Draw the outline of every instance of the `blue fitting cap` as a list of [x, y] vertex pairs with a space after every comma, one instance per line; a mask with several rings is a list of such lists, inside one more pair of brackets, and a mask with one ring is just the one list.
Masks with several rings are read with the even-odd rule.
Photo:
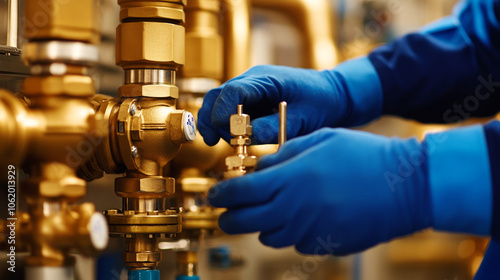
[[200, 277], [197, 275], [190, 276], [184, 275], [178, 275], [176, 278], [176, 280], [200, 280]]
[[133, 271], [129, 270], [128, 273], [128, 280], [160, 280], [160, 274], [159, 270], [135, 270]]

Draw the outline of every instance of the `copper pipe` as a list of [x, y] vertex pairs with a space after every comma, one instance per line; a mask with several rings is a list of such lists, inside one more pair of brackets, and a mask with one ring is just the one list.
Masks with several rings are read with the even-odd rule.
[[289, 16], [300, 30], [305, 37], [306, 43], [305, 53], [306, 63], [305, 67], [317, 69], [329, 69], [334, 67], [338, 62], [338, 57], [337, 50], [333, 38], [334, 34], [333, 27], [334, 22], [330, 2], [326, 0], [251, 0], [252, 8], [258, 8], [271, 9], [282, 12]]

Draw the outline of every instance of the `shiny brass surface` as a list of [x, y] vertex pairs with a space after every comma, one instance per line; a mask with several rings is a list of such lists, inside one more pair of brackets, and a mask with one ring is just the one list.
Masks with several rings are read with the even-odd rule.
[[27, 243], [31, 250], [31, 254], [26, 260], [27, 264], [31, 266], [64, 266], [73, 264], [74, 260], [67, 252], [71, 249], [78, 249], [79, 252], [89, 256], [94, 255], [105, 247], [107, 240], [107, 229], [103, 234], [94, 238], [104, 238], [104, 244], [96, 244], [96, 240], [93, 239], [91, 230], [95, 230], [91, 224], [93, 217], [100, 214], [96, 213], [93, 204], [87, 203], [79, 205], [69, 205], [64, 203], [45, 201], [40, 200], [31, 204], [30, 214], [26, 213], [19, 215], [18, 220], [19, 227], [17, 230], [22, 241]]
[[[119, 173], [127, 171], [130, 175], [124, 184], [121, 179], [117, 179], [117, 194], [125, 196], [125, 192], [132, 193], [144, 193], [166, 192], [165, 195], [173, 193], [173, 179], [164, 177], [166, 166], [178, 152], [181, 144], [191, 141], [190, 134], [185, 131], [184, 122], [192, 116], [185, 111], [175, 109], [175, 99], [169, 98], [129, 98], [117, 100], [99, 95], [94, 100], [97, 124], [96, 132], [100, 141], [92, 160], [80, 168], [80, 173], [86, 179], [90, 180], [99, 178], [102, 174], [96, 168], [107, 173]], [[96, 173], [97, 177], [91, 175]]]
[[161, 253], [158, 247], [158, 238], [153, 234], [135, 234], [133, 235], [127, 235], [125, 240], [126, 242], [125, 250], [122, 255], [126, 265], [130, 270], [139, 269], [155, 269], [161, 260]]
[[95, 44], [99, 42], [100, 36], [98, 28], [99, 24], [99, 18], [98, 1], [92, 0], [81, 0], [77, 1], [71, 0], [48, 0], [44, 1], [34, 0], [27, 0], [25, 6], [24, 36], [30, 40], [54, 40], [77, 41], [85, 42]]
[[180, 221], [181, 223], [181, 216], [177, 214], [177, 212], [173, 210], [167, 210], [159, 211], [157, 210], [145, 212], [137, 212], [133, 210], [126, 210], [122, 211], [116, 210], [109, 210], [104, 212], [110, 226], [109, 232], [112, 234], [119, 234], [123, 235], [128, 234], [155, 234], [168, 235], [179, 233], [181, 230]]
[[192, 276], [197, 275], [198, 265], [198, 252], [196, 251], [181, 251], [176, 253], [177, 257], [178, 273], [178, 275]]
[[252, 7], [259, 8], [270, 9], [282, 12], [289, 16], [293, 21], [301, 32], [305, 37], [305, 43], [304, 57], [306, 57], [306, 63], [305, 67], [317, 69], [331, 69], [339, 62], [337, 49], [333, 39], [335, 34], [333, 29], [334, 25], [331, 2], [327, 0], [275, 0], [271, 1], [267, 0], [251, 0]]
[[155, 178], [150, 177], [146, 178], [142, 178], [125, 177], [121, 178], [117, 178], [115, 183], [117, 188], [115, 188], [117, 195], [126, 198], [126, 197], [135, 198], [162, 198], [171, 195], [175, 192], [175, 180], [172, 178], [161, 178], [163, 177]]
[[[62, 62], [68, 64], [58, 64], [58, 66], [67, 68], [73, 66], [70, 64], [81, 64], [85, 65], [90, 64], [97, 63], [99, 58], [97, 46], [87, 43], [68, 41], [33, 41], [25, 44], [23, 51], [23, 59], [27, 64], [52, 63]], [[66, 74], [64, 73], [59, 73], [59, 75]], [[37, 69], [35, 67], [32, 71]]]
[[185, 34], [184, 27], [180, 25], [184, 20], [183, 7], [187, 2], [174, 0], [159, 1], [119, 0], [121, 24], [117, 27], [116, 54], [116, 63], [124, 69], [124, 85], [120, 87], [118, 99], [97, 95], [92, 102], [96, 114], [97, 126], [96, 133], [102, 141], [97, 144], [96, 151], [88, 161], [80, 167], [79, 175], [88, 180], [99, 178], [104, 173], [126, 173], [123, 177], [115, 179], [115, 193], [123, 199], [122, 210], [109, 210], [105, 212], [112, 236], [125, 236], [126, 244], [123, 258], [129, 270], [142, 269], [155, 269], [162, 257], [158, 247], [158, 238], [162, 236], [170, 237], [181, 231], [181, 217], [177, 210], [166, 210], [165, 199], [175, 193], [175, 180], [168, 176], [168, 163], [178, 154], [181, 144], [195, 140], [195, 120], [191, 114], [183, 110], [177, 110], [175, 106], [179, 91], [175, 84], [176, 72], [184, 63], [185, 52], [184, 47]]
[[[56, 76], [34, 76], [26, 78], [21, 91], [29, 98], [35, 98], [33, 97], [40, 94], [47, 95], [54, 95], [52, 96], [60, 95], [80, 97], [89, 97], [89, 92], [95, 91], [95, 86], [91, 77], [80, 75], [70, 75]], [[89, 107], [88, 101], [82, 100], [86, 107]]]
[[[2, 141], [0, 141], [0, 155], [2, 156], [2, 160], [0, 163], [0, 167], [5, 167], [10, 164], [20, 164], [28, 149], [28, 145], [31, 136], [37, 129], [38, 124], [36, 116], [33, 116], [29, 111], [26, 104], [9, 92], [5, 90], [0, 89], [0, 132], [2, 136]], [[17, 118], [20, 121], [14, 122]], [[33, 132], [29, 130], [34, 130]]]
[[[183, 145], [178, 155], [174, 159], [172, 163], [174, 172], [178, 174], [177, 178], [181, 179], [191, 177], [196, 178], [205, 177], [207, 173], [213, 171], [214, 168], [219, 162], [224, 161], [225, 156], [231, 153], [231, 147], [223, 141], [220, 141], [217, 145], [210, 147], [204, 143], [202, 137], [197, 137], [194, 141]], [[203, 100], [203, 95], [183, 92], [180, 99], [178, 100], [177, 107], [193, 113], [193, 114], [197, 119], [199, 108], [200, 110]], [[207, 178], [208, 181], [213, 182], [213, 178]], [[210, 186], [214, 184], [211, 182]]]
[[[249, 0], [221, 0], [222, 7], [221, 9], [221, 13], [224, 41], [224, 76], [223, 80], [226, 81], [239, 75], [246, 71], [250, 66], [250, 4]], [[271, 3], [275, 1], [267, 1]]]
[[220, 215], [223, 211], [222, 209], [214, 209], [207, 207], [205, 209], [198, 211], [190, 211], [182, 214], [183, 220], [182, 227], [183, 225], [183, 231], [195, 231], [208, 230], [215, 231], [219, 229], [218, 224], [218, 219]]
[[254, 170], [257, 164], [257, 157], [248, 154], [247, 148], [251, 143], [250, 137], [252, 134], [252, 127], [250, 124], [250, 117], [243, 113], [243, 105], [238, 105], [238, 112], [230, 117], [230, 134], [236, 138], [231, 139], [231, 144], [234, 148], [234, 154], [227, 157], [225, 161], [227, 167], [227, 171], [224, 174], [225, 179], [227, 179], [241, 176]]
[[163, 22], [139, 21], [137, 22], [125, 22], [120, 24], [117, 29], [116, 37], [116, 63], [125, 69], [138, 68], [157, 68], [177, 70], [185, 61], [185, 34], [184, 27], [175, 24]]
[[179, 23], [184, 22], [184, 16], [183, 5], [186, 5], [186, 1], [148, 1], [126, 0], [117, 0], [121, 8], [120, 11], [120, 20], [135, 18], [136, 19], [155, 19], [157, 20], [166, 19], [170, 21], [176, 21]]
[[92, 79], [87, 74], [88, 68], [96, 59], [96, 47], [91, 44], [98, 43], [99, 37], [97, 25], [97, 1], [90, 0], [42, 1], [27, 0], [25, 12], [25, 36], [28, 40], [24, 60], [30, 65], [32, 76], [25, 79], [19, 97], [0, 90], [0, 133], [3, 138], [0, 145], [0, 155], [2, 159], [2, 165], [14, 165], [22, 168], [30, 176], [20, 182], [20, 190], [28, 205], [28, 213], [17, 213], [17, 231], [20, 243], [29, 247], [30, 253], [25, 262], [30, 266], [65, 266], [73, 263], [73, 258], [69, 255], [69, 251], [92, 255], [105, 248], [108, 235], [104, 217], [100, 213], [96, 213], [93, 205], [88, 203], [79, 205], [73, 204], [84, 196], [86, 191], [86, 182], [76, 176], [76, 169], [92, 152], [92, 145], [87, 145], [95, 125], [94, 111], [88, 100], [96, 93]]
[[222, 38], [219, 34], [219, 20], [220, 4], [218, 0], [190, 0], [186, 7], [186, 62], [182, 70], [182, 74], [184, 78], [212, 78], [220, 81], [223, 76], [223, 43]]
[[287, 140], [287, 103], [283, 101], [279, 105], [279, 126], [278, 145], [280, 146], [284, 144]]

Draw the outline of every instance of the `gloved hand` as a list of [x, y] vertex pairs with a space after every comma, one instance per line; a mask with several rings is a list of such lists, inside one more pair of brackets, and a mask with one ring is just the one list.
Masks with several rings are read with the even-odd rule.
[[288, 102], [287, 131], [289, 139], [309, 133], [322, 127], [343, 126], [350, 126], [363, 124], [379, 116], [382, 104], [382, 96], [380, 83], [377, 73], [367, 58], [362, 58], [347, 62], [331, 71], [320, 71], [279, 66], [259, 66], [252, 68], [242, 75], [207, 93], [198, 117], [198, 128], [208, 145], [215, 145], [222, 136], [228, 143], [231, 138], [229, 131], [229, 119], [231, 115], [236, 113], [238, 104], [243, 104], [245, 113], [252, 117], [253, 135], [253, 144], [277, 143], [277, 139], [279, 119], [278, 114], [278, 104], [282, 101]]
[[260, 241], [266, 245], [279, 248], [294, 245], [299, 252], [309, 254], [326, 254], [343, 255], [360, 251], [379, 243], [429, 227], [432, 219], [426, 162], [426, 153], [422, 145], [414, 139], [404, 140], [342, 129], [323, 129], [309, 135], [286, 142], [276, 154], [265, 156], [259, 160], [257, 172], [219, 183], [209, 191], [210, 203], [217, 207], [227, 207], [228, 211], [222, 214], [219, 221], [220, 227], [229, 234], [260, 232]]

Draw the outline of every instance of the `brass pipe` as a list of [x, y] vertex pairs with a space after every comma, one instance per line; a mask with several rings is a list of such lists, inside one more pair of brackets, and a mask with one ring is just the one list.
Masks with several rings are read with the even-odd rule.
[[279, 104], [279, 127], [278, 144], [280, 148], [287, 140], [287, 102], [284, 101]]
[[[0, 150], [3, 165], [23, 166], [24, 171], [30, 175], [28, 179], [21, 181], [20, 187], [28, 205], [28, 213], [17, 213], [16, 230], [19, 238], [18, 242], [30, 246], [30, 256], [25, 260], [31, 271], [70, 271], [74, 260], [69, 252], [75, 250], [88, 255], [95, 254], [107, 245], [107, 228], [104, 217], [100, 213], [96, 213], [93, 205], [88, 203], [79, 205], [73, 204], [85, 195], [86, 186], [84, 181], [76, 177], [75, 171], [78, 166], [92, 151], [92, 147], [87, 145], [88, 137], [96, 124], [88, 99], [96, 93], [92, 79], [87, 74], [88, 67], [97, 60], [97, 47], [92, 44], [98, 42], [97, 20], [96, 13], [97, 2], [92, 0], [46, 1], [26, 0], [24, 35], [28, 41], [24, 47], [23, 58], [31, 68], [32, 75], [24, 80], [21, 91], [25, 97], [21, 99], [5, 91], [0, 91], [0, 133], [3, 138]], [[34, 273], [26, 273], [34, 277]], [[42, 268], [54, 268], [46, 270]]]
[[306, 63], [305, 67], [316, 69], [332, 69], [338, 62], [338, 58], [337, 49], [333, 40], [334, 34], [334, 23], [330, 1], [326, 0], [251, 0], [252, 8], [258, 8], [271, 9], [284, 13], [290, 17], [304, 36], [306, 44], [304, 57], [306, 58]]
[[198, 271], [198, 252], [196, 251], [180, 251], [176, 253], [177, 257], [178, 274], [176, 275], [187, 276], [193, 276], [197, 275]]
[[[246, 71], [250, 66], [250, 4], [249, 0], [221, 0], [221, 13], [224, 41], [224, 51], [225, 55], [224, 60], [224, 82], [239, 75]], [[273, 1], [262, 0], [265, 2], [275, 2]]]
[[182, 75], [183, 79], [198, 78], [213, 79], [218, 82], [222, 79], [223, 73], [223, 44], [222, 39], [219, 33], [219, 16], [220, 8], [218, 0], [189, 0], [185, 9], [186, 13], [186, 59], [184, 67], [182, 69]]

